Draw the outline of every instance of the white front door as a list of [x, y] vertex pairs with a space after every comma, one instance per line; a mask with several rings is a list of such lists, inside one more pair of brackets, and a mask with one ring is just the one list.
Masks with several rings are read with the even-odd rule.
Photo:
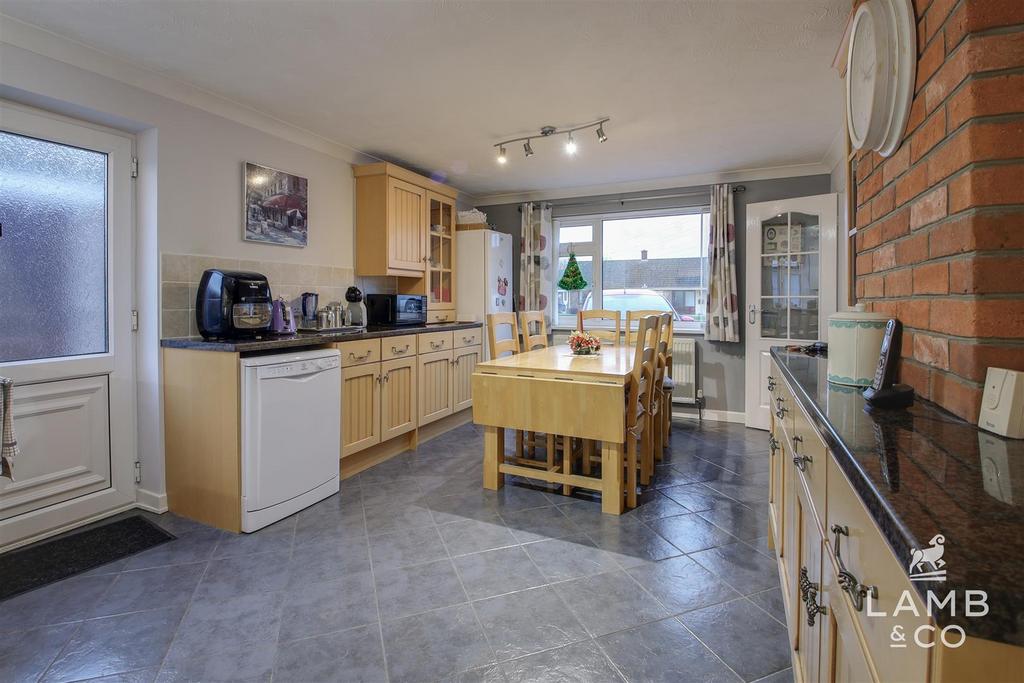
[[76, 525], [133, 502], [136, 434], [134, 359], [131, 319], [133, 304], [133, 208], [131, 182], [132, 139], [27, 108], [0, 103], [0, 293], [0, 375], [14, 379], [13, 423], [20, 453], [14, 464], [14, 481], [0, 477], [0, 550], [37, 536]]
[[827, 317], [836, 311], [837, 265], [836, 257], [837, 194], [826, 194], [793, 199], [749, 204], [747, 208], [746, 247], [745, 424], [749, 427], [769, 429], [769, 398], [767, 383], [771, 363], [769, 352], [772, 345], [806, 344], [825, 339]]

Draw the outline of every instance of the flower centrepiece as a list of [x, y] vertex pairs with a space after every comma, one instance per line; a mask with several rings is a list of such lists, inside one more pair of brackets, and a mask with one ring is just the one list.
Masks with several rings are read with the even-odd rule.
[[599, 339], [584, 331], [576, 330], [569, 335], [568, 340], [568, 344], [573, 354], [578, 355], [590, 355], [598, 352], [601, 347], [601, 343]]

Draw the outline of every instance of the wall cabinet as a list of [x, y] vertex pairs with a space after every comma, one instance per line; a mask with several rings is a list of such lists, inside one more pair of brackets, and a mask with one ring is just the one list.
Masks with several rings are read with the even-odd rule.
[[353, 167], [356, 183], [356, 274], [362, 276], [396, 276], [398, 293], [427, 295], [428, 299], [428, 322], [455, 322], [455, 236], [457, 191], [449, 187], [390, 163], [376, 163]]

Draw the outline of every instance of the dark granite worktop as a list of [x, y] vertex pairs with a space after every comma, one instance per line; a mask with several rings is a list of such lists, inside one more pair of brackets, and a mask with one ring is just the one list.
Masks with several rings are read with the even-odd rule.
[[[946, 583], [913, 582], [923, 598], [929, 588], [942, 598], [947, 591], [956, 590], [956, 617], [945, 610], [935, 618], [940, 625], [956, 623], [972, 636], [1024, 646], [1024, 441], [1007, 439], [985, 432], [919, 397], [911, 408], [865, 411], [866, 402], [856, 388], [833, 385], [826, 382], [827, 359], [775, 347], [771, 351], [795, 396], [810, 417], [901, 563], [908, 566], [913, 548], [926, 548], [937, 533], [945, 536]], [[990, 612], [985, 617], [963, 617], [963, 590], [986, 590]]]
[[252, 353], [280, 349], [289, 349], [318, 346], [336, 342], [378, 338], [423, 333], [479, 328], [483, 324], [478, 322], [461, 322], [457, 323], [436, 323], [417, 326], [369, 326], [363, 331], [348, 331], [340, 332], [280, 335], [271, 333], [252, 339], [204, 339], [200, 337], [167, 338], [160, 340], [161, 347], [225, 352]]

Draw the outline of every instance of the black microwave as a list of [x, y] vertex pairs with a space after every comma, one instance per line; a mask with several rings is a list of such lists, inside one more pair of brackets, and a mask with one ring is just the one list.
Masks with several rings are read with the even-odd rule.
[[424, 325], [427, 320], [427, 297], [423, 295], [383, 294], [367, 294], [365, 303], [367, 308], [368, 325]]

